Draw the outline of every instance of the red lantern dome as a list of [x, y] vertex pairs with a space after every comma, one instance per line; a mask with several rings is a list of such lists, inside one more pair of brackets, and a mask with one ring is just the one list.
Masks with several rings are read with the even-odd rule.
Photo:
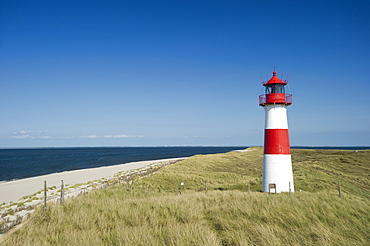
[[265, 86], [265, 94], [260, 95], [259, 98], [259, 104], [260, 106], [264, 106], [267, 104], [280, 104], [291, 105], [292, 103], [292, 95], [290, 94], [285, 93], [285, 87], [288, 83], [288, 81], [279, 79], [276, 75], [276, 71], [273, 71], [273, 77], [268, 81], [262, 84]]

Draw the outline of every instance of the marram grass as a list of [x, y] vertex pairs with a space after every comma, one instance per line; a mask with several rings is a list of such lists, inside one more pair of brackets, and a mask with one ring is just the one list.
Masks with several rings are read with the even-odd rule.
[[320, 192], [314, 193], [305, 192], [290, 194], [270, 195], [256, 192], [250, 193], [235, 191], [188, 192], [184, 194], [122, 199], [120, 193], [124, 191], [118, 187], [112, 187], [107, 190], [112, 193], [106, 196], [100, 195], [105, 191], [98, 191], [86, 196], [67, 201], [64, 206], [51, 205], [45, 213], [41, 213], [32, 220], [23, 228], [12, 235], [5, 245], [344, 245], [366, 245], [369, 234], [368, 230], [370, 206], [367, 200], [352, 196], [340, 199], [336, 194]]
[[[351, 152], [319, 151], [315, 156], [315, 151], [293, 150], [294, 172], [298, 178], [295, 189], [304, 191], [290, 194], [269, 194], [257, 192], [260, 186], [262, 153], [261, 148], [256, 148], [252, 151], [241, 153], [231, 153], [193, 157], [162, 169], [153, 175], [135, 180], [133, 184], [120, 184], [66, 201], [64, 205], [50, 204], [46, 212], [40, 210], [19, 230], [9, 236], [3, 245], [369, 245], [370, 233], [368, 227], [370, 223], [370, 210], [369, 195], [364, 189], [369, 182], [369, 151], [362, 151], [358, 156]], [[336, 188], [337, 177], [342, 177], [344, 197], [339, 198]], [[184, 182], [184, 190], [177, 192], [180, 182]], [[248, 194], [248, 183], [253, 183], [251, 190]]]

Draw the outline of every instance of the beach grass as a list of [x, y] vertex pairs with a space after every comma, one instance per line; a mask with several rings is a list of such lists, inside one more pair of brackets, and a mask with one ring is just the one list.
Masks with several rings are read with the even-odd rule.
[[[370, 199], [367, 187], [370, 183], [369, 170], [370, 151], [306, 150], [292, 150], [296, 193], [269, 194], [259, 192], [261, 184], [262, 148], [251, 148], [246, 152], [234, 152], [212, 155], [198, 155], [165, 167], [146, 177], [137, 177], [133, 182], [115, 185], [105, 189], [92, 191], [87, 195], [68, 200], [62, 206], [50, 203], [46, 211], [39, 208], [25, 225], [6, 239], [3, 245], [368, 245], [370, 234], [368, 227], [370, 223]], [[343, 185], [343, 196], [339, 197], [337, 187], [338, 180]]]

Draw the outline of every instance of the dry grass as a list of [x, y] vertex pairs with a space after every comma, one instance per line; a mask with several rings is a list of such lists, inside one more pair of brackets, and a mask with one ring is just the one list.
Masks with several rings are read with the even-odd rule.
[[[8, 238], [3, 245], [368, 245], [370, 234], [368, 227], [370, 220], [369, 194], [364, 189], [369, 182], [369, 162], [370, 151], [355, 152], [303, 150], [293, 150], [294, 169], [296, 181], [296, 190], [302, 189], [302, 192], [272, 195], [257, 192], [260, 188], [262, 157], [262, 148], [256, 148], [249, 152], [200, 156], [196, 156], [164, 168], [155, 174], [148, 177], [136, 179], [133, 185], [121, 184], [69, 200], [62, 206], [50, 204], [46, 212], [39, 211], [25, 226]], [[345, 185], [343, 198], [338, 197], [335, 186], [339, 176]], [[186, 183], [181, 195], [175, 192], [181, 182]], [[252, 193], [246, 193], [248, 182], [252, 183]], [[207, 182], [208, 191], [203, 190]]]
[[296, 189], [300, 189], [313, 192], [327, 190], [335, 190], [340, 180], [344, 192], [365, 197], [370, 199], [370, 150], [363, 150], [359, 151], [349, 150], [314, 150], [292, 149], [293, 170]]
[[236, 190], [234, 189], [248, 191], [248, 182], [253, 190], [261, 190], [262, 156], [262, 148], [250, 148], [252, 151], [244, 152], [230, 152], [221, 154], [205, 155], [197, 155], [186, 159], [175, 165], [167, 166], [155, 175], [135, 182], [138, 185], [147, 185], [156, 190], [167, 191], [174, 191], [183, 181], [185, 190], [203, 190], [207, 187], [209, 189]]
[[256, 192], [249, 194], [245, 192], [235, 191], [188, 192], [182, 195], [169, 195], [135, 198], [122, 198], [126, 192], [118, 187], [112, 187], [106, 191], [98, 191], [91, 195], [68, 201], [63, 207], [54, 205], [31, 221], [24, 229], [15, 233], [5, 245], [344, 245], [366, 245], [369, 234], [368, 229], [370, 207], [367, 200], [352, 196], [341, 199], [334, 194], [320, 192], [316, 193], [309, 193], [305, 192], [292, 194], [270, 195]]

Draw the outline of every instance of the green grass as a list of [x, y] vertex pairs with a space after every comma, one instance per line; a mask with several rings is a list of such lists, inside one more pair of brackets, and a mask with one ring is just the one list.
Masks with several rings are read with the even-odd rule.
[[368, 150], [357, 151], [349, 150], [299, 150], [293, 149], [292, 152], [293, 170], [296, 189], [300, 189], [313, 192], [324, 190], [332, 190], [336, 189], [339, 181], [341, 181], [343, 192], [362, 196], [370, 199], [370, 151]]
[[234, 152], [212, 155], [197, 155], [184, 160], [177, 164], [164, 167], [161, 171], [152, 176], [136, 181], [136, 185], [148, 185], [154, 189], [160, 189], [163, 191], [174, 191], [183, 181], [185, 190], [204, 190], [207, 184], [207, 189], [219, 189], [219, 188], [231, 190], [237, 189], [240, 190], [248, 190], [248, 183], [252, 184], [250, 189], [259, 190], [261, 185], [262, 161], [262, 148], [251, 148], [253, 151], [238, 153]]
[[[370, 237], [368, 226], [370, 222], [370, 202], [369, 193], [366, 189], [369, 184], [369, 169], [370, 151], [304, 150], [292, 150], [296, 191], [303, 191], [290, 194], [268, 194], [259, 192], [261, 185], [262, 148], [253, 148], [252, 151], [239, 153], [232, 152], [223, 154], [199, 156], [195, 156], [163, 168], [156, 173], [147, 177], [138, 177], [130, 184], [120, 184], [66, 201], [64, 205], [49, 204], [46, 213], [40, 208], [29, 222], [19, 230], [10, 235], [3, 245], [368, 245]], [[342, 182], [344, 195], [340, 199], [336, 190], [338, 179]], [[182, 181], [185, 184], [180, 196], [176, 191]], [[252, 192], [247, 193], [249, 182]]]

